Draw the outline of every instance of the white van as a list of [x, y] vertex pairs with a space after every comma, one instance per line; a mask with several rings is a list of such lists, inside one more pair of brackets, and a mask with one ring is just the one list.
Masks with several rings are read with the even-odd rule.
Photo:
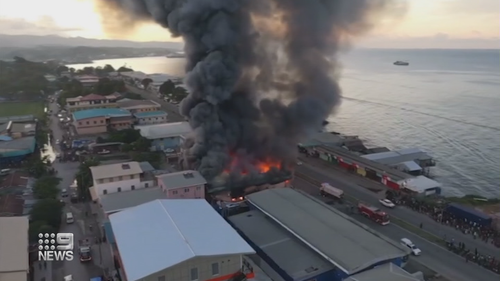
[[406, 247], [410, 249], [411, 250], [413, 255], [418, 256], [421, 254], [421, 250], [414, 245], [412, 241], [406, 238], [402, 238], [401, 240], [401, 244]]
[[71, 212], [67, 212], [69, 213], [66, 213], [66, 223], [68, 224], [72, 224], [74, 222], [74, 218], [72, 213]]
[[0, 176], [4, 176], [10, 174], [11, 170], [9, 169], [3, 169], [1, 170], [0, 171]]

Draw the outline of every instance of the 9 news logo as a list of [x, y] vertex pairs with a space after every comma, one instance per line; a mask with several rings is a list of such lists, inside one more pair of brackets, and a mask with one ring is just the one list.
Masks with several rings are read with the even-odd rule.
[[38, 243], [38, 260], [43, 261], [72, 261], [74, 257], [73, 249], [74, 249], [74, 233], [39, 233], [38, 238], [39, 238]]

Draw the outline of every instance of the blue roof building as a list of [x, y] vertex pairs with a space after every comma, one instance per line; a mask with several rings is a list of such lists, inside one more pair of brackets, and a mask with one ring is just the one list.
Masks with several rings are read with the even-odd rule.
[[73, 113], [73, 118], [76, 122], [77, 121], [85, 119], [101, 117], [122, 117], [131, 116], [131, 113], [128, 111], [123, 109], [113, 108], [101, 108], [99, 109], [94, 109], [78, 111]]
[[167, 121], [167, 116], [168, 114], [164, 111], [144, 111], [142, 112], [138, 112], [134, 114], [135, 120], [138, 125], [148, 125], [166, 123]]

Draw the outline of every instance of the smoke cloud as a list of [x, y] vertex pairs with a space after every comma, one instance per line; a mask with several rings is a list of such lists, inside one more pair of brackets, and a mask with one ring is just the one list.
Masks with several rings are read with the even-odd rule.
[[352, 39], [370, 29], [372, 24], [391, 2], [382, 0], [108, 0], [99, 2], [99, 10], [109, 26], [132, 27], [134, 23], [153, 21], [168, 29], [175, 36], [184, 38], [187, 61], [185, 82], [191, 93], [181, 104], [180, 112], [189, 119], [194, 134], [185, 142], [185, 159], [194, 165], [209, 181], [218, 176], [230, 165], [232, 157], [237, 157], [241, 167], [268, 160], [294, 163], [296, 155], [296, 145], [321, 129], [322, 123], [340, 103], [341, 91], [338, 82], [339, 64], [335, 57]]

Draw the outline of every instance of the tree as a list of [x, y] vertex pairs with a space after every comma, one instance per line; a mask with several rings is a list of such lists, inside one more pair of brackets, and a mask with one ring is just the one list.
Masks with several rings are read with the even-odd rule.
[[69, 68], [68, 67], [64, 65], [61, 65], [57, 67], [55, 71], [58, 76], [59, 76], [64, 72], [68, 72], [69, 70]]
[[33, 187], [33, 192], [36, 198], [39, 199], [56, 199], [59, 193], [59, 190], [57, 186], [58, 186], [61, 181], [61, 179], [51, 175], [46, 175], [41, 177], [35, 182], [35, 183]]
[[160, 86], [159, 91], [162, 95], [166, 95], [170, 94], [174, 91], [175, 87], [175, 85], [171, 80], [167, 80]]
[[117, 72], [133, 72], [134, 70], [130, 68], [128, 68], [124, 66], [123, 66], [119, 68], [118, 68]]
[[116, 71], [113, 66], [112, 66], [108, 64], [107, 64], [103, 67], [103, 71], [107, 73], [114, 72]]
[[34, 205], [30, 212], [30, 217], [32, 221], [37, 221], [44, 222], [55, 229], [59, 229], [61, 223], [61, 219], [63, 207], [63, 203], [56, 199], [43, 199], [38, 201]]
[[93, 184], [93, 180], [92, 175], [90, 169], [90, 167], [97, 166], [101, 163], [96, 159], [94, 158], [90, 158], [82, 162], [76, 175], [78, 192], [79, 197], [83, 199], [83, 200], [87, 200], [90, 199], [90, 194], [89, 189]]
[[32, 176], [36, 178], [39, 178], [43, 176], [48, 174], [50, 170], [50, 163], [47, 156], [46, 156], [42, 158], [32, 158], [32, 160], [31, 161], [27, 163], [26, 169], [28, 173]]
[[141, 138], [141, 135], [139, 130], [131, 129], [123, 129], [125, 130], [115, 131], [111, 132], [105, 142], [120, 142], [128, 144], [130, 144], [136, 141], [140, 138]]
[[93, 88], [95, 93], [97, 94], [104, 95], [108, 95], [112, 94], [116, 92], [124, 92], [126, 88], [124, 82], [120, 80], [112, 80], [108, 78], [100, 78], [98, 82]]
[[31, 221], [29, 225], [29, 241], [32, 243], [36, 242], [39, 238], [38, 235], [40, 233], [57, 233], [56, 229], [51, 226], [45, 221]]
[[147, 89], [149, 86], [153, 81], [152, 79], [148, 78], [144, 78], [141, 82], [142, 86], [143, 84], [144, 89]]
[[183, 100], [188, 94], [187, 90], [185, 88], [181, 87], [175, 87], [172, 93], [172, 99], [175, 101], [179, 102]]

